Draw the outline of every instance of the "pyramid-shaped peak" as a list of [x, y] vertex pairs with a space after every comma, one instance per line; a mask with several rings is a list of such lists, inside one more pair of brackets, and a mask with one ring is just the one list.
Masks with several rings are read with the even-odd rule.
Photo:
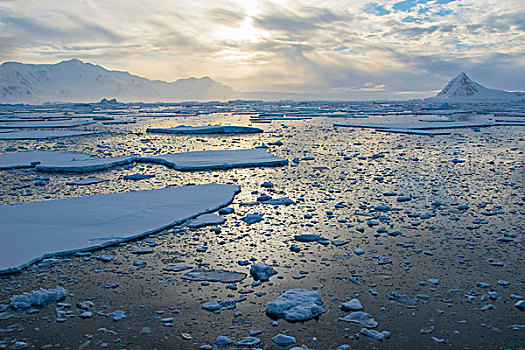
[[447, 85], [437, 96], [450, 97], [462, 97], [471, 96], [475, 94], [479, 91], [484, 88], [479, 84], [473, 81], [469, 78], [465, 72], [461, 72], [460, 74], [450, 81]]

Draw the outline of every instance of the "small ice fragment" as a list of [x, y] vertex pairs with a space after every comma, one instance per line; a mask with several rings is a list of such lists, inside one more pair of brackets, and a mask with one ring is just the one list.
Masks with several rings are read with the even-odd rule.
[[279, 346], [283, 347], [287, 347], [295, 344], [296, 343], [296, 339], [294, 337], [285, 335], [283, 334], [278, 334], [272, 338], [273, 342]]
[[268, 281], [270, 277], [278, 273], [270, 266], [266, 264], [262, 263], [256, 263], [258, 264], [253, 264], [250, 269], [250, 273], [253, 278], [257, 281], [259, 280], [262, 281]]
[[356, 311], [363, 310], [363, 307], [360, 301], [359, 300], [354, 298], [347, 302], [341, 304], [341, 309], [345, 311]]
[[377, 331], [365, 328], [362, 328], [361, 331], [362, 334], [371, 338], [377, 341], [383, 342], [384, 341], [390, 337], [390, 332], [386, 331], [379, 332]]
[[369, 328], [373, 328], [377, 327], [378, 324], [370, 314], [360, 311], [356, 311], [342, 318], [340, 318], [340, 320], [357, 324], [363, 327]]

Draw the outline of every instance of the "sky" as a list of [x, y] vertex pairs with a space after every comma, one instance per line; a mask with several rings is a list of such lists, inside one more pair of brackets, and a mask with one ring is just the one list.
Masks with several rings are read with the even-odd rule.
[[0, 62], [54, 63], [74, 57], [113, 70], [123, 70], [153, 80], [173, 81], [180, 78], [208, 76], [239, 91], [270, 91], [322, 97], [331, 96], [344, 99], [415, 98], [433, 96], [453, 77], [464, 70], [472, 79], [488, 87], [516, 91], [525, 91], [525, 0], [406, 0], [399, 1], [337, 0], [281, 0], [175, 0], [0, 0]]

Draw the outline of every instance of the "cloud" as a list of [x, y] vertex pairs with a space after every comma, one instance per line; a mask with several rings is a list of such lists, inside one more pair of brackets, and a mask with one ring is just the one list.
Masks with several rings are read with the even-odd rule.
[[226, 0], [222, 1], [166, 0], [115, 0], [111, 1], [71, 0], [67, 2], [55, 0], [11, 0], [0, 2], [0, 48], [3, 60], [39, 63], [55, 63], [63, 59], [77, 58], [153, 79], [172, 80], [192, 76], [210, 76], [240, 91], [284, 91], [292, 93], [327, 94], [342, 94], [350, 99], [374, 96], [418, 96], [431, 94], [460, 71], [465, 71], [488, 86], [524, 91], [525, 61], [522, 47], [525, 40], [525, 6], [522, 0], [508, 0], [502, 3], [491, 0], [403, 0], [394, 2], [383, 0]]

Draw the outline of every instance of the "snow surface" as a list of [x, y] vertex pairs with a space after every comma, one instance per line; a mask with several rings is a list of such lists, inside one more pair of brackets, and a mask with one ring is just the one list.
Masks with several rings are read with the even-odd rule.
[[271, 317], [282, 318], [288, 321], [294, 322], [299, 321], [305, 321], [318, 316], [325, 312], [326, 310], [323, 305], [320, 291], [310, 291], [303, 289], [292, 289], [285, 292], [267, 305], [265, 312]]
[[505, 100], [509, 101], [523, 99], [525, 95], [522, 93], [509, 92], [501, 90], [491, 89], [487, 88], [480, 84], [471, 80], [463, 71], [459, 75], [454, 78], [433, 98], [426, 100], [443, 100], [466, 101], [484, 101]]
[[34, 131], [25, 131], [4, 133], [0, 133], [0, 140], [29, 140], [52, 139], [66, 137], [82, 136], [89, 135], [97, 134], [100, 132], [94, 131], [78, 131], [56, 130], [36, 130]]
[[152, 133], [182, 134], [225, 134], [248, 133], [260, 133], [264, 131], [258, 128], [241, 126], [225, 126], [219, 125], [197, 126], [189, 126], [181, 125], [176, 127], [170, 128], [149, 128], [145, 131]]
[[81, 153], [62, 151], [57, 152], [51, 151], [32, 151], [0, 154], [0, 169], [35, 167], [38, 171], [61, 172], [89, 172], [102, 170], [135, 162], [146, 162], [162, 164], [177, 170], [186, 171], [210, 169], [221, 169], [237, 167], [266, 166], [277, 166], [287, 164], [287, 160], [260, 149], [242, 149], [234, 150], [195, 151], [154, 156], [150, 157], [129, 156], [108, 158], [96, 158]]
[[0, 67], [0, 100], [4, 103], [43, 103], [47, 101], [92, 102], [108, 97], [124, 101], [165, 101], [226, 100], [236, 97], [236, 93], [229, 87], [223, 85], [207, 77], [182, 79], [170, 83], [162, 81], [153, 81], [120, 71], [110, 71], [100, 66], [75, 59], [54, 64], [25, 64], [14, 62], [3, 63]]
[[58, 128], [75, 127], [89, 125], [95, 123], [91, 121], [51, 121], [49, 122], [25, 122], [13, 123], [2, 125], [0, 125], [0, 128]]
[[5, 206], [0, 206], [0, 273], [13, 272], [44, 258], [102, 247], [142, 236], [182, 222], [201, 214], [214, 211], [230, 203], [241, 187], [232, 185], [208, 184], [207, 185], [176, 187], [156, 190], [106, 194]]

